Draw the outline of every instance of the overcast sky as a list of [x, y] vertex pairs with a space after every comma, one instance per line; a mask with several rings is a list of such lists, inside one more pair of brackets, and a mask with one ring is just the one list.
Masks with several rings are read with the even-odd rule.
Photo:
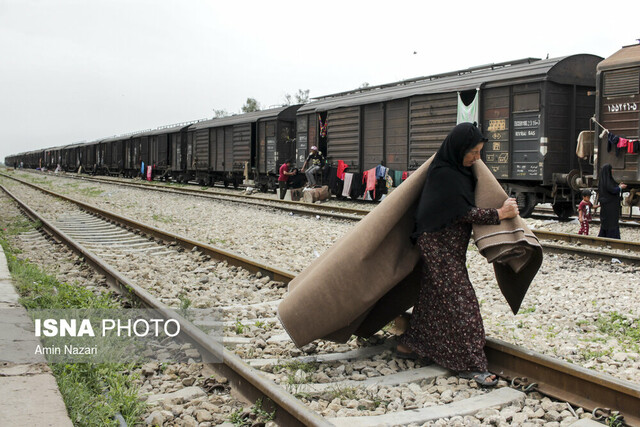
[[586, 53], [607, 57], [624, 45], [635, 44], [640, 36], [640, 0], [608, 1], [424, 1], [338, 1], [70, 0], [0, 0], [0, 161], [8, 154], [111, 136], [176, 123], [212, 117], [214, 108], [237, 113], [248, 97], [256, 98], [264, 108], [284, 104], [285, 94], [309, 88], [311, 97], [357, 88], [365, 82], [375, 85], [404, 79], [528, 57], [544, 58]]

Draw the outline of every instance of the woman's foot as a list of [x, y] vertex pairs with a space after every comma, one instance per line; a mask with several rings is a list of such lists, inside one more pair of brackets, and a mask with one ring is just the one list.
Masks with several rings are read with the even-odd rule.
[[483, 387], [492, 387], [496, 385], [498, 381], [498, 379], [496, 375], [489, 372], [482, 372], [464, 371], [457, 373], [459, 377], [467, 379], [473, 379], [478, 384]]
[[413, 351], [408, 347], [403, 344], [399, 343], [396, 348], [396, 357], [403, 359], [420, 361], [423, 364], [427, 365], [433, 363], [429, 358], [422, 357], [417, 353]]

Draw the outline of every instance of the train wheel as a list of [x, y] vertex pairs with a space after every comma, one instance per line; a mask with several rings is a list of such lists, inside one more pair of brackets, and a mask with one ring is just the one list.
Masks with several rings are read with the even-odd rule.
[[537, 203], [537, 196], [533, 193], [517, 193], [515, 197], [518, 205], [518, 208], [520, 212], [520, 216], [524, 218], [529, 217], [532, 213]]
[[567, 221], [574, 213], [574, 209], [571, 202], [565, 201], [560, 201], [562, 202], [557, 202], [552, 205], [554, 212], [558, 217], [562, 221]]
[[239, 181], [236, 179], [234, 179], [232, 185], [233, 183], [233, 188], [236, 189], [237, 189], [239, 185]]

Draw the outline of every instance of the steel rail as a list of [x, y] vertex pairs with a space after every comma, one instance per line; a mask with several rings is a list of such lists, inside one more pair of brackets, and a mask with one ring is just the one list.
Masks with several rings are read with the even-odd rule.
[[[564, 241], [598, 248], [605, 247], [631, 251], [640, 254], [640, 242], [622, 241], [621, 240], [540, 230], [536, 230], [532, 232], [541, 240]], [[568, 254], [582, 256], [589, 258], [609, 261], [615, 258], [620, 261], [632, 265], [640, 265], [640, 255], [629, 254], [556, 244], [542, 241], [541, 245], [547, 253]], [[1, 175], [50, 194], [80, 205], [87, 210], [104, 216], [114, 221], [123, 223], [130, 221], [130, 228], [142, 229], [145, 233], [160, 239], [167, 240], [166, 235], [154, 227], [125, 218], [96, 208], [88, 204], [43, 188], [31, 183], [15, 177]], [[240, 266], [254, 273], [259, 271], [263, 274], [272, 274], [268, 272], [273, 271], [272, 279], [279, 281], [292, 278], [292, 273], [279, 271], [266, 266], [256, 261], [246, 259], [242, 262], [238, 261], [236, 257], [223, 249], [205, 245], [202, 249], [206, 254], [226, 261], [233, 265]], [[178, 239], [173, 238], [169, 241], [174, 241], [189, 250], [202, 244], [180, 235]], [[335, 214], [342, 219], [357, 221], [361, 218]], [[315, 215], [316, 211], [300, 210], [300, 212], [309, 215]], [[255, 204], [251, 201], [241, 201], [247, 204]], [[276, 209], [283, 209], [277, 206], [267, 205]], [[196, 193], [196, 195], [207, 197], [201, 194]], [[173, 191], [179, 195], [180, 191]]]
[[[368, 213], [368, 210], [340, 207], [336, 206], [314, 205], [310, 205], [304, 202], [285, 200], [276, 200], [270, 199], [256, 195], [242, 195], [232, 194], [206, 189], [199, 190], [187, 187], [181, 188], [173, 188], [164, 185], [146, 184], [132, 182], [116, 181], [93, 177], [66, 175], [62, 177], [92, 182], [96, 182], [142, 189], [161, 192], [177, 194], [186, 194], [199, 197], [217, 200], [230, 201], [253, 205], [259, 205], [288, 211], [304, 215], [321, 215], [341, 219], [354, 220], [358, 220]], [[276, 205], [283, 205], [288, 206], [285, 208]]]
[[119, 292], [124, 293], [141, 302], [144, 306], [157, 310], [164, 315], [179, 319], [182, 329], [197, 345], [200, 350], [224, 362], [210, 365], [217, 373], [227, 378], [239, 393], [250, 402], [265, 397], [270, 401], [263, 400], [263, 406], [269, 410], [275, 409], [278, 421], [284, 425], [317, 426], [328, 426], [333, 425], [307, 407], [292, 395], [255, 369], [251, 367], [239, 357], [228, 350], [223, 349], [221, 355], [219, 348], [212, 343], [212, 339], [199, 329], [149, 293], [122, 275], [105, 261], [84, 247], [50, 222], [41, 216], [3, 186], [0, 185], [1, 189], [8, 195], [15, 200], [28, 217], [41, 223], [43, 229], [58, 241], [63, 242], [82, 258], [95, 270], [106, 277], [110, 286]]
[[485, 349], [489, 363], [489, 369], [501, 376], [509, 379], [518, 378], [526, 378], [530, 384], [536, 383], [535, 389], [543, 394], [560, 400], [565, 401], [592, 411], [597, 408], [609, 408], [621, 412], [627, 425], [640, 426], [640, 385], [618, 379], [614, 377], [583, 368], [536, 352], [524, 349], [497, 339], [487, 338]]
[[[494, 339], [487, 338], [486, 350], [490, 366], [493, 371], [508, 378], [513, 377], [527, 377], [529, 381], [544, 385], [539, 391], [548, 390], [552, 397], [560, 396], [572, 404], [588, 408], [605, 407], [620, 411], [628, 424], [640, 426], [640, 385], [624, 381], [557, 360], [541, 354]], [[258, 271], [287, 283], [295, 277], [294, 273], [284, 272], [249, 260], [245, 261], [242, 257], [226, 251], [221, 252], [232, 265], [242, 266], [253, 272]], [[143, 230], [153, 230], [154, 236], [166, 241], [174, 241], [189, 249], [194, 247], [216, 258], [217, 248], [188, 239], [182, 240], [180, 236], [141, 224]], [[61, 195], [57, 196], [87, 208], [96, 214], [110, 218], [131, 228], [137, 227], [138, 222], [96, 208]], [[56, 194], [29, 183], [25, 183], [52, 195]], [[579, 376], [581, 381], [571, 379], [573, 375]], [[589, 394], [583, 397], [583, 390]]]

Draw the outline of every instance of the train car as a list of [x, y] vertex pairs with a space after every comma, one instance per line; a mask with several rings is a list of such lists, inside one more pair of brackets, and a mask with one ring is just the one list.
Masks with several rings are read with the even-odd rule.
[[447, 134], [459, 120], [459, 115], [465, 116], [462, 121], [476, 121], [488, 140], [481, 157], [508, 193], [516, 197], [522, 213], [527, 216], [538, 202], [552, 202], [557, 215], [566, 216], [573, 212], [575, 193], [567, 184], [567, 176], [581, 169], [588, 170], [593, 166], [576, 158], [575, 153], [577, 135], [588, 123], [595, 106], [595, 98], [588, 93], [594, 91], [596, 64], [603, 59], [594, 55], [581, 54], [542, 60], [531, 58], [484, 66], [325, 96], [298, 109], [297, 129], [298, 133], [297, 166], [305, 159], [309, 145], [317, 145], [327, 156], [329, 162], [344, 161], [350, 165], [350, 171], [364, 171], [381, 163], [393, 170], [409, 171], [415, 169], [436, 151]]
[[82, 166], [82, 171], [85, 173], [96, 174], [98, 169], [97, 160], [97, 154], [99, 143], [99, 141], [92, 141], [82, 145], [79, 149], [80, 155], [80, 166]]
[[114, 137], [106, 138], [100, 141], [98, 150], [100, 151], [100, 156], [102, 159], [101, 173], [107, 175], [115, 176], [119, 175], [123, 172], [124, 162], [124, 141], [129, 137], [115, 136]]
[[209, 120], [196, 123], [189, 127], [185, 147], [187, 169], [185, 175], [187, 180], [196, 180], [201, 183], [211, 185], [215, 182], [222, 182], [225, 186], [230, 185], [236, 187], [246, 179], [250, 179], [264, 191], [277, 189], [277, 168], [285, 161], [295, 155], [295, 128], [296, 112], [300, 105], [293, 105]]
[[[611, 164], [615, 179], [628, 185], [627, 191], [640, 188], [640, 149], [637, 142], [640, 138], [640, 44], [626, 46], [621, 49], [598, 64], [596, 81], [597, 89], [597, 97], [595, 121], [599, 126], [594, 133], [595, 140], [595, 148], [593, 155], [596, 167], [594, 171], [594, 181], [597, 181], [599, 169], [605, 164]], [[632, 204], [640, 205], [638, 200], [630, 199]], [[620, 137], [626, 142], [621, 144]], [[602, 130], [607, 129], [608, 133]]]
[[44, 150], [44, 164], [47, 169], [51, 170], [55, 170], [61, 161], [61, 147], [52, 147]]
[[144, 132], [140, 135], [142, 159], [146, 167], [152, 166], [152, 179], [159, 179], [164, 180], [170, 178], [171, 168], [171, 135], [175, 134], [179, 134], [189, 126], [182, 124], [165, 126], [154, 130]]

